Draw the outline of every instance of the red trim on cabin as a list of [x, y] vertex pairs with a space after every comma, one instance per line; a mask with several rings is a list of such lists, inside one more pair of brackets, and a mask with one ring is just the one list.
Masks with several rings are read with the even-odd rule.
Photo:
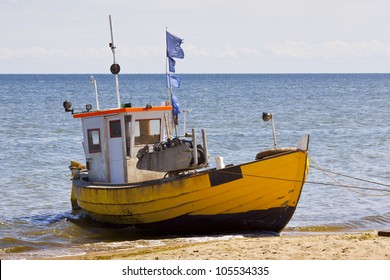
[[136, 107], [126, 108], [122, 108], [103, 110], [96, 111], [90, 112], [86, 112], [76, 113], [72, 116], [75, 118], [82, 118], [98, 116], [105, 115], [110, 115], [122, 113], [140, 112], [151, 111], [170, 111], [172, 110], [172, 106], [155, 106], [151, 108]]

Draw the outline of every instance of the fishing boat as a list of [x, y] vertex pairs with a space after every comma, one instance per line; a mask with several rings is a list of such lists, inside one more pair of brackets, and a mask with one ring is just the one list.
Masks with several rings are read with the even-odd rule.
[[[143, 106], [134, 107], [130, 104], [121, 104], [117, 87], [118, 108], [100, 109], [97, 96], [97, 110], [92, 110], [91, 105], [87, 105], [85, 111], [75, 113], [69, 100], [64, 102], [65, 111], [72, 112], [73, 118], [81, 120], [86, 163], [71, 162], [72, 178], [71, 200], [73, 209], [80, 209], [97, 221], [110, 224], [131, 225], [135, 227], [160, 233], [165, 232], [190, 234], [204, 232], [219, 232], [251, 230], [269, 231], [279, 233], [289, 222], [297, 206], [309, 167], [308, 151], [309, 135], [303, 135], [295, 147], [279, 148], [276, 143], [272, 113], [263, 113], [262, 117], [264, 121], [272, 121], [272, 130], [274, 138], [274, 148], [253, 155], [253, 161], [232, 165], [224, 165], [222, 157], [216, 157], [215, 167], [210, 167], [206, 133], [203, 128], [198, 138], [196, 129], [192, 129], [190, 133], [180, 136], [174, 134], [176, 124], [175, 103], [172, 97], [172, 67], [168, 72], [170, 98], [158, 105], [147, 104]], [[181, 56], [181, 39], [167, 32], [167, 60]], [[115, 75], [117, 85], [120, 67], [116, 64], [113, 37], [110, 44], [115, 59], [110, 71]], [[176, 53], [169, 51], [173, 43]], [[110, 16], [111, 36], [112, 27]]]

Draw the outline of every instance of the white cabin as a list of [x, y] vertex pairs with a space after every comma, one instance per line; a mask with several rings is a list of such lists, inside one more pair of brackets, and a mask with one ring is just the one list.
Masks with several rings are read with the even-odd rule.
[[73, 116], [81, 119], [84, 140], [83, 144], [88, 172], [89, 181], [119, 184], [136, 182], [154, 179], [161, 179], [166, 173], [144, 170], [140, 170], [136, 168], [138, 151], [148, 144], [153, 144], [166, 139], [167, 115], [172, 110], [172, 106], [148, 106], [144, 108], [137, 107], [135, 108], [124, 108], [76, 113]]

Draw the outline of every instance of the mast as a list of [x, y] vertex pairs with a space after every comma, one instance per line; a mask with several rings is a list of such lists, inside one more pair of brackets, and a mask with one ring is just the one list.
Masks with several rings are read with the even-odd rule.
[[[184, 40], [168, 32], [166, 27], [166, 75], [169, 82], [167, 96], [168, 94], [168, 101], [172, 107], [172, 120], [171, 118], [172, 124], [172, 133], [174, 132], [177, 137], [178, 113], [179, 115], [180, 111], [177, 99], [173, 94], [173, 87], [180, 87], [180, 77], [174, 76], [170, 73], [172, 72], [175, 73], [175, 60], [172, 58], [177, 58], [181, 59], [184, 58], [184, 52], [180, 46]], [[175, 80], [175, 85], [173, 85], [172, 81], [173, 77]]]
[[114, 74], [115, 78], [116, 87], [116, 91], [117, 103], [119, 109], [121, 106], [119, 90], [119, 86], [118, 75], [120, 71], [120, 67], [119, 64], [116, 63], [115, 50], [116, 47], [114, 46], [113, 31], [112, 26], [111, 15], [109, 15], [110, 30], [111, 36], [111, 41], [109, 45], [112, 51], [113, 55], [113, 63], [110, 68], [111, 73]]
[[[167, 89], [167, 97], [168, 105], [171, 106], [172, 106], [172, 89], [171, 74], [169, 70], [169, 66], [168, 47], [166, 43], [166, 77], [164, 78], [168, 79], [169, 83]], [[172, 135], [171, 134], [171, 131], [173, 135], [174, 131], [174, 126], [173, 115], [171, 111], [167, 119], [168, 123], [167, 126], [169, 130], [169, 131], [166, 132], [169, 139]], [[166, 33], [167, 31], [167, 26], [166, 28]]]
[[[169, 91], [168, 95], [169, 99], [169, 105], [173, 107], [173, 99], [172, 101], [173, 95], [172, 86], [171, 73], [172, 72], [168, 71], [169, 83]], [[173, 134], [174, 132], [177, 137], [177, 127], [175, 123], [174, 118], [173, 112], [171, 112], [172, 117], [171, 115], [172, 132]], [[167, 59], [169, 59], [168, 56]]]

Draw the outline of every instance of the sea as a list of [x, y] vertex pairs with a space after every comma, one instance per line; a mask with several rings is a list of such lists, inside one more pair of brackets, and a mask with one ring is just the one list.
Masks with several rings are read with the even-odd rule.
[[[390, 74], [183, 74], [180, 87], [172, 89], [180, 105], [178, 134], [183, 135], [185, 131], [206, 129], [211, 166], [215, 166], [214, 157], [221, 156], [226, 164], [236, 164], [254, 160], [257, 152], [274, 147], [271, 122], [262, 122], [262, 112], [273, 113], [278, 147], [294, 146], [305, 133], [310, 135], [309, 155], [311, 160], [310, 171], [294, 216], [281, 235], [390, 230]], [[71, 101], [75, 111], [84, 111], [86, 103], [97, 109], [97, 101], [90, 74], [49, 75], [37, 74], [20, 75], [0, 75], [0, 259], [38, 259], [81, 254], [107, 247], [127, 247], [158, 246], [167, 238], [187, 239], [191, 242], [243, 236], [241, 232], [206, 236], [171, 236], [147, 235], [131, 227], [119, 227], [100, 224], [81, 212], [72, 212], [70, 200], [71, 182], [69, 166], [71, 160], [85, 162], [80, 121], [64, 111], [63, 101]], [[120, 103], [130, 103], [134, 106], [159, 105], [168, 98], [165, 75], [155, 74], [119, 74]], [[100, 109], [117, 107], [114, 75], [93, 74], [96, 81]]]

